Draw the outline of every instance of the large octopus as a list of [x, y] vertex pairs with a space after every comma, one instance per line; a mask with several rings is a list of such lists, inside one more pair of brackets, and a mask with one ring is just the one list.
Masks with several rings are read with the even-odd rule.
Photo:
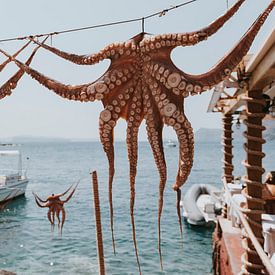
[[[64, 192], [60, 194], [51, 194], [53, 195], [47, 197], [46, 200], [42, 200], [37, 194], [33, 193], [36, 202], [39, 207], [44, 208], [49, 208], [47, 216], [50, 223], [51, 223], [51, 227], [52, 231], [53, 231], [55, 223], [55, 215], [58, 221], [58, 226], [61, 236], [63, 227], [66, 217], [66, 213], [64, 208], [64, 204], [68, 202], [70, 200], [74, 193], [78, 184], [77, 184], [70, 194], [69, 195], [65, 200], [61, 200], [60, 198], [67, 194], [71, 189], [73, 187], [71, 186]], [[60, 218], [60, 213], [61, 215], [61, 221]], [[40, 203], [44, 203], [44, 205], [42, 204]]]
[[91, 83], [75, 86], [65, 85], [42, 74], [17, 60], [14, 60], [19, 67], [40, 83], [60, 96], [67, 99], [87, 102], [101, 99], [104, 107], [99, 120], [100, 138], [109, 163], [109, 191], [110, 219], [114, 252], [115, 248], [113, 226], [112, 185], [114, 173], [114, 158], [113, 135], [114, 128], [119, 118], [124, 118], [127, 122], [127, 137], [128, 155], [130, 166], [130, 210], [133, 239], [138, 266], [140, 270], [136, 241], [134, 215], [135, 191], [135, 181], [137, 165], [138, 139], [138, 132], [141, 122], [145, 119], [148, 136], [160, 177], [159, 190], [158, 217], [158, 245], [160, 260], [162, 267], [160, 222], [163, 205], [163, 197], [167, 174], [162, 138], [162, 130], [164, 124], [171, 126], [176, 132], [179, 143], [179, 161], [177, 177], [173, 188], [177, 193], [177, 211], [181, 230], [181, 219], [179, 203], [181, 196], [180, 188], [187, 180], [193, 163], [194, 145], [194, 140], [192, 128], [184, 113], [183, 103], [185, 98], [191, 95], [195, 95], [207, 90], [229, 76], [234, 69], [248, 51], [256, 35], [274, 6], [274, 0], [258, 18], [234, 48], [206, 73], [199, 75], [191, 75], [183, 72], [174, 65], [170, 57], [172, 50], [178, 46], [190, 46], [205, 40], [219, 30], [225, 22], [229, 20], [245, 0], [240, 0], [222, 16], [205, 28], [195, 32], [166, 34], [153, 36], [149, 36], [145, 33], [140, 33], [126, 42], [112, 44], [97, 53], [89, 55], [79, 55], [67, 53], [50, 46], [41, 44], [30, 38], [44, 48], [65, 59], [80, 65], [93, 65], [105, 59], [110, 59], [111, 63], [107, 71], [97, 80]]

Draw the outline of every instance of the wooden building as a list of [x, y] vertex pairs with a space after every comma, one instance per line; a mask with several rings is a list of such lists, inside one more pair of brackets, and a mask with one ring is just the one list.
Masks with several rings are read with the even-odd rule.
[[[223, 129], [223, 174], [222, 179], [226, 194], [226, 198], [222, 216], [219, 220], [214, 235], [214, 264], [215, 274], [275, 274], [275, 253], [264, 251], [267, 242], [274, 241], [275, 247], [275, 239], [266, 240], [265, 232], [266, 224], [270, 224], [270, 232], [275, 234], [275, 186], [273, 177], [275, 173], [270, 173], [270, 181], [264, 184], [263, 180], [264, 168], [261, 160], [266, 156], [261, 147], [265, 141], [262, 134], [265, 128], [262, 123], [264, 119], [273, 120], [275, 126], [275, 28], [255, 55], [247, 55], [228, 79], [217, 85], [214, 91], [208, 108], [208, 112], [218, 112], [222, 113]], [[233, 120], [246, 126], [244, 133], [245, 141], [246, 160], [242, 162], [246, 169], [246, 175], [242, 176], [241, 186], [237, 184], [234, 178], [234, 168], [232, 160], [234, 156], [232, 132], [232, 126]], [[233, 223], [236, 219], [240, 221], [237, 226]], [[275, 155], [275, 147], [273, 152], [267, 152]]]

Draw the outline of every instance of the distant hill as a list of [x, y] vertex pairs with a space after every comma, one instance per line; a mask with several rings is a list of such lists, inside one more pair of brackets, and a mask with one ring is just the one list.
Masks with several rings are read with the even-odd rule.
[[216, 129], [204, 128], [200, 128], [199, 130], [195, 132], [195, 141], [202, 142], [220, 142], [222, 133], [221, 129]]
[[264, 136], [266, 140], [275, 140], [275, 121], [273, 120], [265, 120], [264, 126], [265, 124], [266, 130], [264, 132]]
[[[195, 132], [195, 140], [201, 142], [220, 142], [222, 134], [223, 134], [222, 129], [221, 129], [200, 128], [199, 130]], [[267, 140], [275, 140], [275, 121], [273, 120], [265, 120], [264, 123], [264, 127], [265, 125], [266, 129], [263, 133], [264, 138]], [[245, 131], [246, 127], [242, 124], [240, 128], [241, 129], [236, 129], [236, 128], [233, 124], [233, 134], [234, 142], [242, 142], [244, 141], [243, 132]]]
[[11, 143], [17, 144], [20, 143], [26, 143], [43, 142], [70, 142], [70, 139], [62, 138], [52, 137], [48, 137], [30, 136], [17, 136], [6, 139]]

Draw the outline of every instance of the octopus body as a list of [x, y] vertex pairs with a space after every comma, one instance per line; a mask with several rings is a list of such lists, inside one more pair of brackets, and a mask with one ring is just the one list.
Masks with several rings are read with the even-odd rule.
[[[64, 204], [68, 202], [70, 200], [74, 193], [78, 184], [77, 184], [70, 194], [69, 195], [65, 200], [61, 200], [60, 198], [67, 194], [70, 190], [72, 187], [71, 185], [64, 193], [58, 194], [51, 194], [53, 195], [47, 197], [46, 200], [42, 200], [39, 196], [34, 193], [33, 194], [35, 198], [35, 200], [38, 206], [42, 208], [49, 208], [47, 215], [49, 222], [50, 222], [52, 231], [53, 231], [55, 223], [55, 217], [57, 218], [58, 222], [58, 226], [61, 236], [63, 227], [66, 217], [66, 213], [64, 208]], [[44, 203], [44, 205], [42, 204], [40, 203]]]
[[274, 0], [258, 18], [234, 48], [227, 54], [209, 71], [200, 75], [190, 75], [177, 68], [171, 60], [171, 53], [174, 48], [180, 46], [191, 46], [205, 40], [219, 30], [233, 15], [245, 0], [238, 0], [227, 12], [205, 28], [195, 32], [166, 34], [153, 36], [141, 33], [125, 42], [111, 44], [98, 53], [87, 55], [70, 54], [47, 45], [39, 44], [40, 46], [65, 59], [80, 65], [93, 65], [104, 59], [109, 59], [111, 63], [107, 71], [97, 80], [91, 83], [73, 86], [63, 84], [42, 74], [17, 60], [14, 60], [19, 67], [40, 83], [60, 96], [67, 99], [87, 102], [98, 100], [102, 101], [104, 109], [100, 114], [99, 123], [100, 138], [109, 163], [109, 195], [111, 227], [114, 251], [115, 251], [113, 227], [112, 183], [115, 170], [114, 165], [114, 153], [113, 140], [114, 128], [121, 117], [127, 121], [127, 143], [130, 168], [130, 211], [133, 233], [133, 240], [138, 263], [138, 253], [136, 241], [134, 215], [135, 193], [135, 180], [137, 169], [138, 147], [138, 132], [141, 122], [145, 119], [148, 138], [160, 176], [159, 191], [158, 216], [158, 245], [161, 265], [160, 227], [164, 190], [167, 176], [162, 137], [163, 124], [170, 126], [175, 130], [179, 143], [179, 159], [177, 176], [173, 188], [177, 193], [177, 204], [178, 218], [181, 225], [181, 218], [179, 205], [181, 192], [180, 188], [186, 181], [192, 168], [194, 151], [194, 140], [192, 127], [184, 113], [184, 99], [190, 95], [197, 95], [207, 90], [229, 76], [234, 69], [248, 51], [255, 37], [274, 5]]

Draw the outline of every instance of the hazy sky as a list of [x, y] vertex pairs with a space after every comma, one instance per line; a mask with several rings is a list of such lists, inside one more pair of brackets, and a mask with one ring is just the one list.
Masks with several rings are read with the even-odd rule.
[[[63, 99], [25, 75], [19, 83], [12, 95], [0, 101], [0, 138], [18, 135], [49, 136], [75, 138], [98, 138], [98, 119], [102, 106], [100, 102], [88, 103], [79, 103]], [[24, 1], [12, 0], [1, 0], [1, 30], [0, 39], [61, 30], [141, 17], [183, 2], [178, 0], [170, 1], [153, 1], [147, 0], [131, 1], [121, 0], [111, 1], [103, 0], [99, 1], [83, 0], [74, 1], [68, 0], [28, 0]], [[205, 72], [219, 60], [241, 37], [263, 9], [267, 6], [270, 0], [247, 0], [237, 14], [216, 34], [207, 40], [193, 47], [178, 47], [173, 53], [173, 59], [176, 65], [186, 72], [196, 74]], [[199, 0], [190, 5], [171, 11], [161, 18], [155, 17], [145, 22], [145, 31], [152, 34], [195, 31], [205, 26], [226, 11], [226, 0]], [[138, 21], [133, 23], [60, 35], [53, 37], [52, 45], [65, 51], [80, 54], [87, 54], [98, 51], [107, 44], [114, 42], [127, 40], [141, 31], [141, 25]], [[42, 48], [35, 57], [31, 66], [50, 77], [67, 84], [81, 84], [91, 82], [99, 77], [108, 67], [108, 60], [94, 66], [78, 66], [62, 59], [46, 51]], [[187, 98], [185, 102], [185, 108], [187, 115], [195, 130], [202, 127], [215, 128], [220, 127], [220, 114], [206, 114], [207, 108], [212, 92], [206, 92], [202, 95]], [[250, 52], [254, 54], [274, 27], [275, 15], [274, 10], [254, 42]], [[1, 43], [0, 47], [12, 53], [24, 43], [17, 41]], [[0, 75], [1, 84], [18, 69], [11, 63]], [[125, 122], [121, 119], [116, 127], [115, 134], [118, 139], [125, 139]], [[171, 138], [175, 136], [171, 128], [165, 128], [165, 138]], [[23, 54], [18, 57], [21, 61], [25, 61], [33, 46]], [[146, 139], [145, 129], [143, 125], [140, 135], [140, 139]], [[236, 1], [228, 0], [231, 6]], [[0, 63], [6, 59], [0, 56]]]

